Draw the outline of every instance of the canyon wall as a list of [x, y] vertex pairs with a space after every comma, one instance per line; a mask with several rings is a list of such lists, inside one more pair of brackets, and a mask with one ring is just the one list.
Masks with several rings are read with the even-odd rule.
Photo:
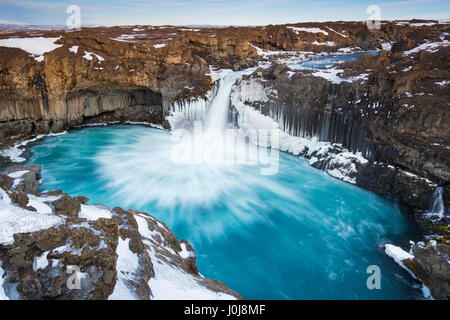
[[[381, 41], [387, 41], [384, 33], [375, 34], [368, 31], [364, 24], [344, 23], [313, 24], [304, 25], [255, 27], [206, 28], [194, 29], [175, 27], [142, 27], [84, 28], [79, 31], [16, 31], [0, 33], [0, 39], [53, 37], [59, 47], [37, 59], [21, 49], [0, 46], [0, 137], [3, 142], [6, 137], [22, 134], [29, 135], [41, 132], [58, 131], [83, 122], [84, 118], [120, 110], [117, 120], [124, 119], [133, 120], [133, 113], [123, 112], [125, 107], [148, 106], [148, 122], [163, 123], [163, 117], [160, 107], [170, 105], [174, 102], [204, 97], [211, 88], [211, 80], [208, 76], [209, 67], [239, 69], [257, 65], [261, 59], [255, 46], [269, 50], [333, 51], [338, 48], [357, 45], [366, 48], [378, 48]], [[323, 28], [325, 33], [298, 32], [296, 28], [302, 26], [306, 28]], [[323, 41], [333, 42], [334, 46], [313, 44]]]

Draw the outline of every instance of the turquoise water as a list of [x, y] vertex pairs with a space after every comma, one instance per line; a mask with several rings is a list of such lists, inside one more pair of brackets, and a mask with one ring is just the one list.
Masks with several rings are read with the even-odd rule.
[[[384, 254], [382, 246], [385, 241], [397, 243], [417, 236], [417, 230], [396, 204], [353, 185], [337, 180], [309, 166], [306, 160], [286, 154], [280, 154], [280, 167], [277, 175], [261, 176], [258, 166], [178, 165], [171, 162], [171, 151], [174, 143], [169, 132], [140, 126], [114, 126], [77, 129], [66, 135], [50, 138], [32, 147], [32, 156], [28, 162], [42, 165], [43, 179], [41, 189], [46, 190], [62, 189], [72, 195], [84, 195], [90, 198], [90, 204], [100, 203], [148, 212], [166, 223], [180, 239], [188, 239], [196, 250], [199, 269], [206, 277], [219, 279], [248, 299], [420, 299], [420, 291], [409, 275]], [[366, 270], [369, 265], [378, 265], [381, 270], [381, 290], [369, 290], [366, 285], [367, 276]]]
[[358, 58], [365, 55], [371, 55], [375, 56], [380, 53], [377, 51], [359, 51], [361, 52], [356, 52], [348, 54], [335, 54], [314, 58], [310, 60], [304, 61], [297, 64], [293, 64], [289, 65], [290, 68], [295, 69], [305, 69], [303, 68], [312, 69], [323, 69], [331, 67], [337, 63], [349, 62], [353, 62]]

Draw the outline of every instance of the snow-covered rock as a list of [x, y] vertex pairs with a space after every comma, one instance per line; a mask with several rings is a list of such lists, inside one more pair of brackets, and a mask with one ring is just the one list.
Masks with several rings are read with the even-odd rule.
[[80, 197], [73, 198], [60, 191], [28, 194], [12, 188], [13, 180], [19, 178], [35, 169], [29, 166], [16, 166], [5, 174], [0, 174], [0, 299], [106, 299], [117, 300], [140, 299], [241, 299], [239, 295], [220, 282], [205, 278], [198, 271], [195, 252], [186, 240], [180, 242], [165, 224], [145, 213], [117, 208], [112, 209], [101, 205], [88, 205], [88, 198]]

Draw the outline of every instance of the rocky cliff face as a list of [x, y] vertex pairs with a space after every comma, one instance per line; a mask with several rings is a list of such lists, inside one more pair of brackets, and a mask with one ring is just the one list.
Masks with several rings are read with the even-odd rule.
[[38, 179], [40, 179], [40, 167], [36, 165], [10, 167], [0, 175], [0, 231], [0, 299], [170, 299], [241, 299], [239, 295], [219, 281], [204, 278], [200, 274], [195, 262], [196, 258], [194, 250], [186, 240], [179, 241], [166, 225], [146, 213], [118, 208], [111, 209], [100, 205], [86, 205], [88, 199], [81, 196], [74, 199], [61, 191], [38, 193]]

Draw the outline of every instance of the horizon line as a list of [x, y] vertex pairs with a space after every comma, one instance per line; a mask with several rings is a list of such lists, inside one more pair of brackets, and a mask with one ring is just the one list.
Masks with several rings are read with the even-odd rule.
[[[279, 23], [275, 24], [271, 23], [267, 24], [251, 24], [247, 25], [233, 24], [225, 25], [227, 24], [219, 24], [215, 25], [211, 24], [110, 24], [89, 24], [81, 25], [81, 28], [110, 27], [140, 26], [151, 26], [162, 27], [166, 26], [181, 27], [190, 27], [205, 28], [224, 27], [222, 28], [231, 27], [253, 27], [276, 26], [288, 25], [312, 23], [324, 23], [355, 22], [364, 22], [368, 20], [329, 20], [325, 21], [303, 21], [295, 22]], [[379, 20], [380, 22], [417, 21], [444, 23], [450, 23], [450, 16], [449, 18], [437, 19], [408, 18], [402, 19], [385, 19]], [[29, 27], [56, 27], [67, 28], [66, 24], [37, 24], [19, 23], [21, 22], [13, 23], [2, 23], [0, 19], [0, 25], [18, 26]]]

